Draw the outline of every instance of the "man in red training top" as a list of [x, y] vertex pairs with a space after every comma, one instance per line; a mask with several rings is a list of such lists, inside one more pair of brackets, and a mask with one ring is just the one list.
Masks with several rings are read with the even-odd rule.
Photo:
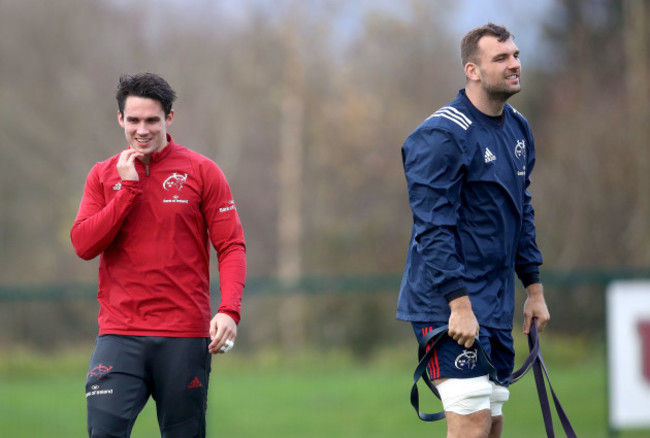
[[[174, 119], [175, 92], [162, 77], [149, 73], [121, 76], [117, 90], [118, 122], [125, 132], [128, 148], [93, 167], [88, 176], [78, 213], [71, 230], [71, 239], [76, 253], [86, 261], [100, 256], [98, 282], [99, 332], [86, 381], [88, 431], [90, 438], [129, 437], [136, 418], [151, 395], [155, 399], [162, 437], [205, 437], [205, 421], [211, 354], [225, 353], [234, 345], [246, 272], [245, 242], [242, 228], [229, 186], [221, 170], [213, 161], [175, 142], [167, 132]], [[214, 318], [210, 308], [209, 273], [210, 241], [217, 251], [221, 302]]]

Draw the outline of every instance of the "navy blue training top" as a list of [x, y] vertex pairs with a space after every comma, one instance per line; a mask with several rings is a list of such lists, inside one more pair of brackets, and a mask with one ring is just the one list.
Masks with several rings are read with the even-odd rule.
[[475, 108], [466, 96], [464, 90], [460, 90], [455, 100], [430, 116], [407, 138], [402, 148], [402, 156], [413, 219], [413, 227], [398, 302], [397, 318], [402, 320], [447, 322], [450, 314], [449, 300], [468, 294], [480, 325], [500, 329], [512, 329], [514, 305], [515, 271], [525, 285], [538, 281], [542, 257], [535, 240], [534, 213], [528, 188], [535, 159], [533, 136], [527, 120], [507, 103], [501, 118], [489, 117]]

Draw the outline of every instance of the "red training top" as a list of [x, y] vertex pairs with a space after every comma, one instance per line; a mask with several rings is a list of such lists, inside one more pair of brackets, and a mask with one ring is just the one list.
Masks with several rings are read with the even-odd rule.
[[244, 235], [228, 183], [219, 167], [211, 160], [178, 144], [168, 135], [169, 144], [161, 151], [153, 154], [150, 164], [146, 166], [139, 160], [135, 160], [139, 181], [121, 181], [116, 166], [119, 154], [95, 165], [87, 177], [84, 193], [76, 219], [71, 230], [71, 238], [75, 251], [81, 258], [89, 260], [101, 254], [98, 279], [99, 333], [143, 336], [208, 337], [211, 317], [209, 282], [209, 241], [216, 248], [218, 261], [221, 302], [218, 311], [229, 315], [239, 322], [241, 298], [245, 282], [246, 264]]

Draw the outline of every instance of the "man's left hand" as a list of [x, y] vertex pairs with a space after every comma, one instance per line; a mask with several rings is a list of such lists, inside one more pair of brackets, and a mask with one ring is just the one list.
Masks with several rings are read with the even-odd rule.
[[222, 354], [231, 349], [237, 336], [237, 325], [233, 318], [224, 313], [217, 313], [211, 321], [209, 331], [211, 339], [208, 349], [211, 354]]
[[528, 296], [524, 304], [524, 314], [523, 333], [528, 335], [533, 318], [537, 318], [537, 327], [539, 332], [542, 332], [550, 320], [550, 315], [545, 300], [543, 292], [543, 288], [541, 283], [535, 283], [528, 286], [527, 289]]

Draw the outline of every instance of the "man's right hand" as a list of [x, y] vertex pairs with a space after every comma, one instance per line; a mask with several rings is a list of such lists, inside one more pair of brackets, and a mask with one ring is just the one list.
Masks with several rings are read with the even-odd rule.
[[116, 167], [120, 177], [124, 181], [138, 181], [139, 177], [135, 167], [135, 159], [145, 156], [141, 153], [130, 148], [125, 150], [121, 153]]
[[451, 313], [449, 320], [449, 336], [453, 339], [457, 341], [459, 345], [469, 348], [473, 345], [476, 337], [479, 333], [479, 325], [475, 315], [472, 309], [471, 302], [468, 296], [462, 296], [449, 302]]

